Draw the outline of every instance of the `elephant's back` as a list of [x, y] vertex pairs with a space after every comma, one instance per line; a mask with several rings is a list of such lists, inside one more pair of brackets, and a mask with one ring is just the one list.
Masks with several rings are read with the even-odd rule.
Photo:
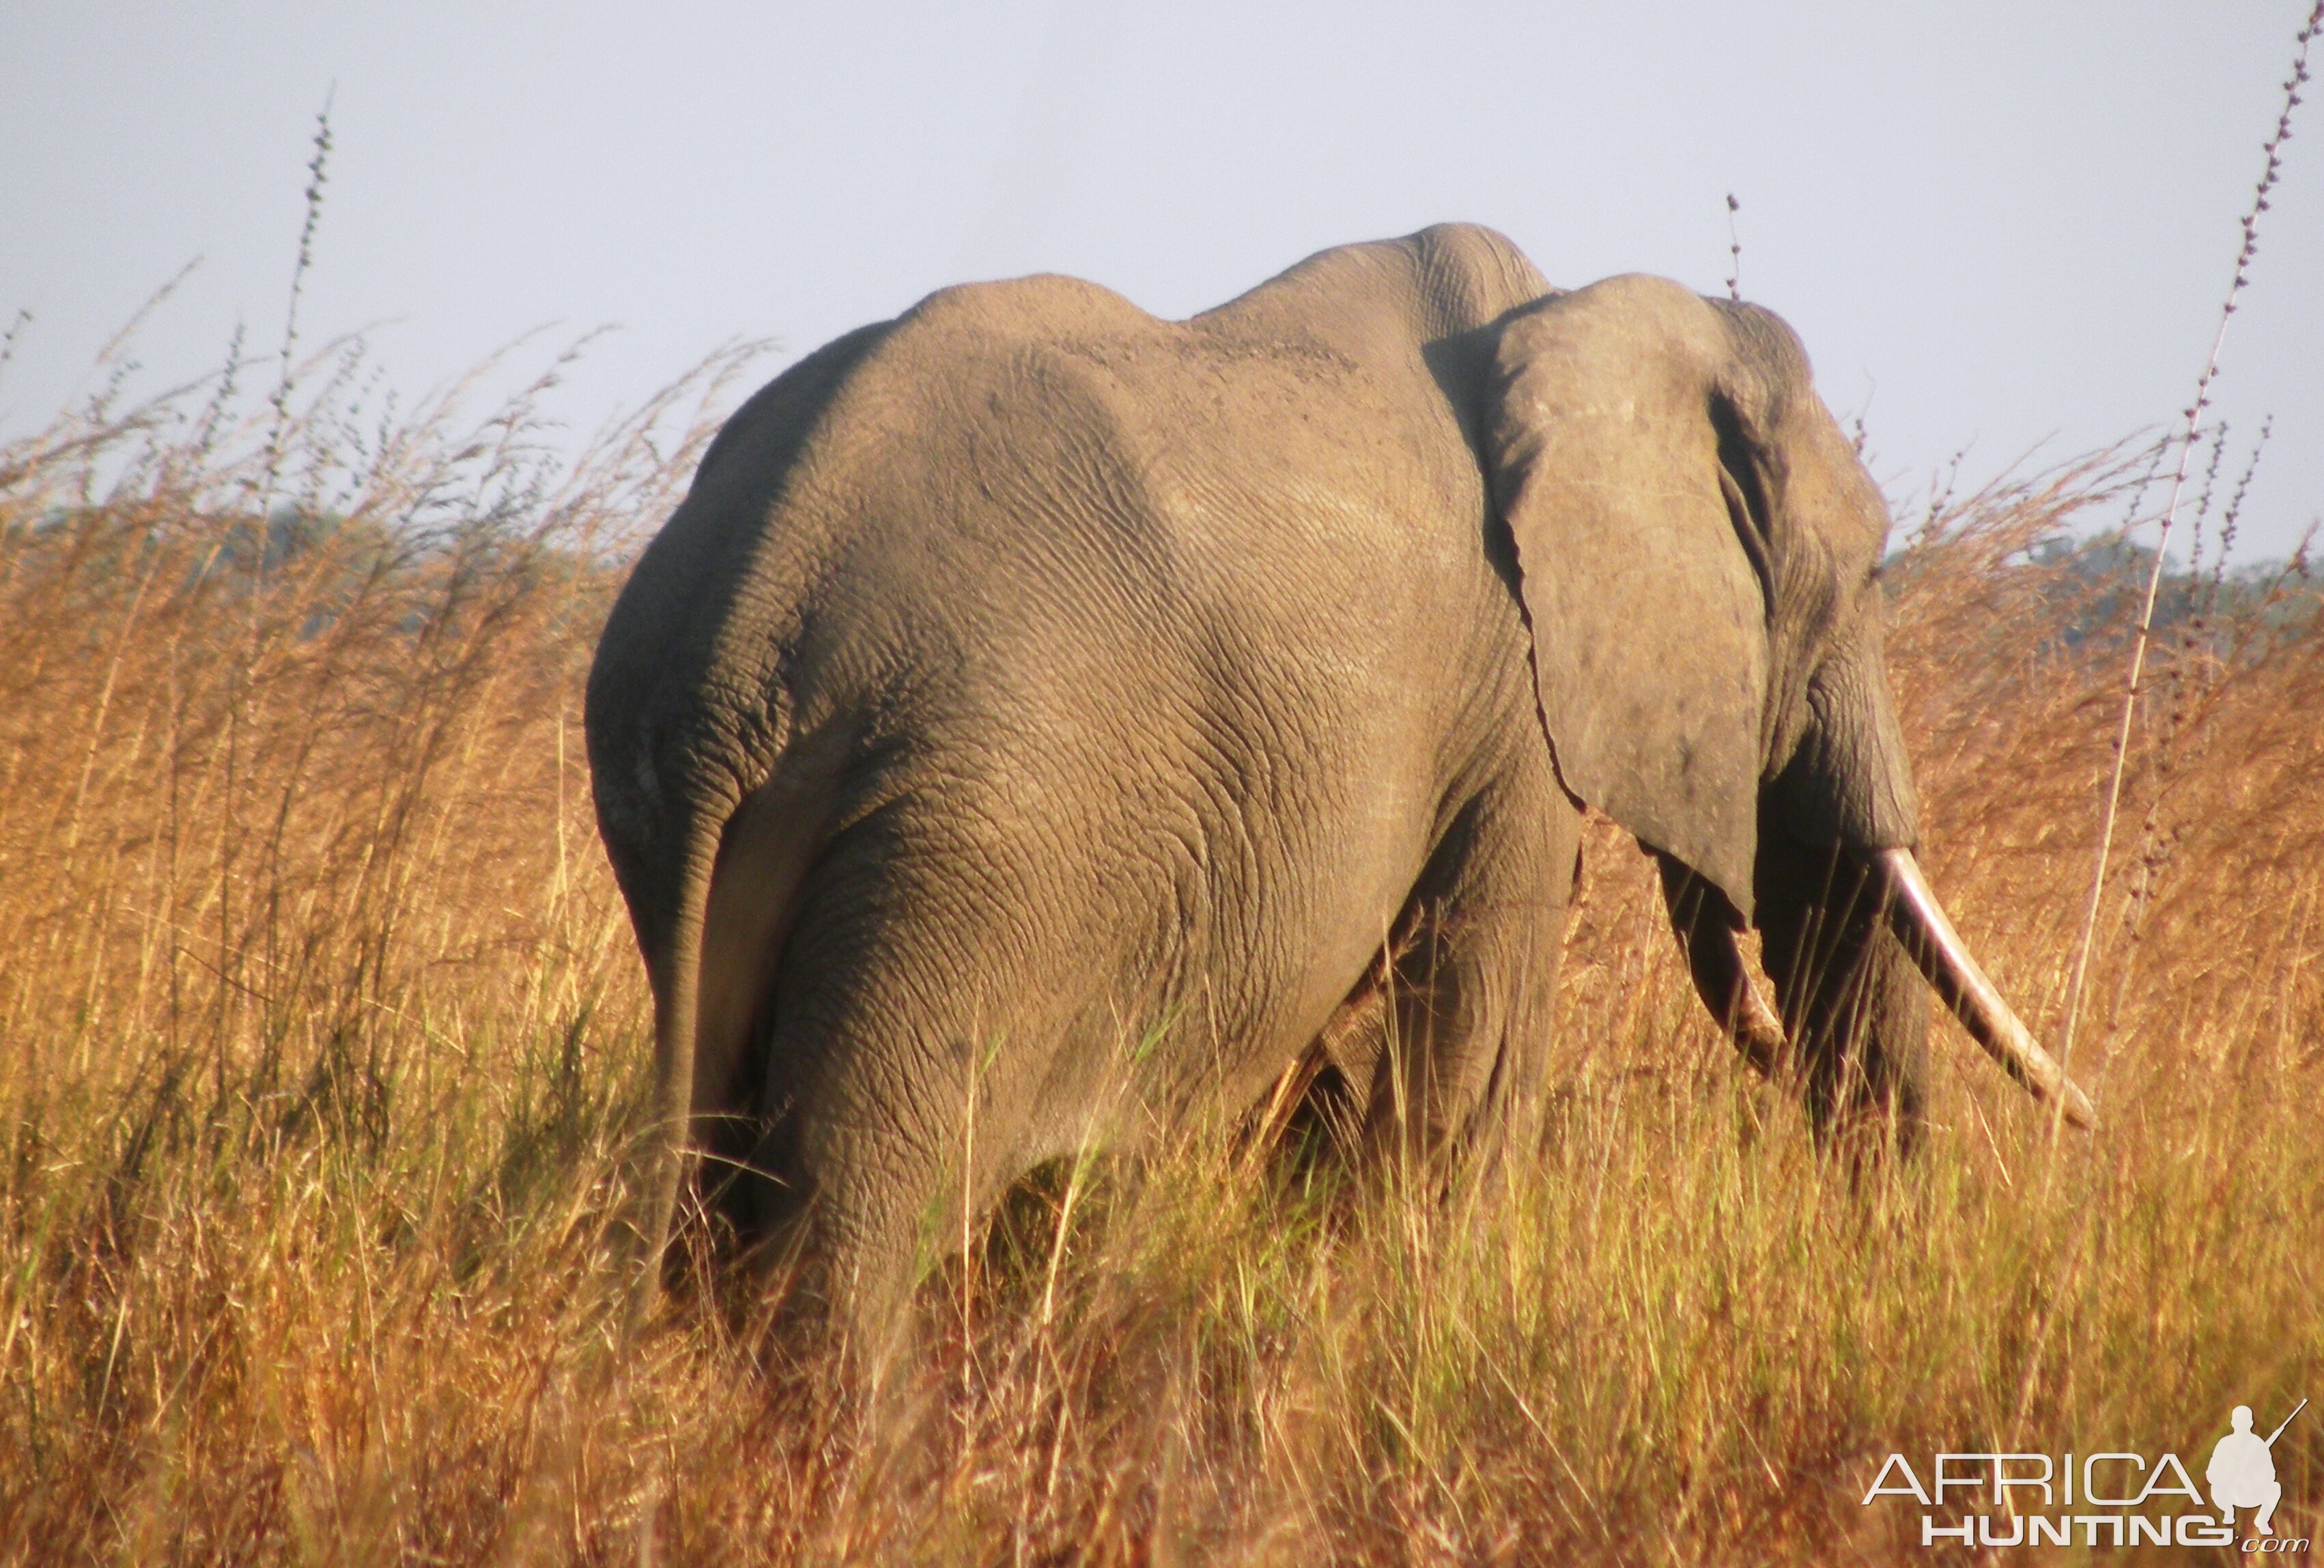
[[1325, 252], [1234, 301], [1181, 323], [1158, 319], [1098, 284], [1046, 275], [942, 290], [898, 319], [835, 393], [793, 487], [794, 531], [842, 533], [853, 552], [846, 576], [892, 596], [922, 583], [954, 603], [991, 570], [1022, 587], [1063, 572], [1088, 590], [1108, 581], [1189, 601], [1252, 593], [1240, 568], [1321, 551], [1352, 565], [1376, 548], [1405, 561], [1429, 528], [1450, 521], [1458, 547], [1472, 549], [1484, 510], [1483, 484], [1462, 397], [1427, 360], [1434, 338], [1478, 326], [1540, 287], [1528, 263], [1490, 231], [1450, 225], [1413, 237]]
[[[729, 687], [776, 679], [770, 650], [805, 640], [816, 608], [853, 581], [894, 605], [922, 585], [946, 595], [974, 591], [983, 556], [1053, 558], [1046, 568], [1203, 595], [1235, 587], [1201, 578], [1353, 525], [1390, 536], [1428, 515], [1476, 519], [1483, 495], [1465, 410], [1425, 356], [1431, 343], [1478, 326], [1546, 286], [1507, 239], [1477, 226], [1449, 224], [1406, 237], [1324, 251], [1241, 297], [1184, 323], [1164, 322], [1100, 285], [1050, 274], [940, 290], [899, 318], [851, 332], [788, 370], [733, 414], [706, 453], [685, 503], [646, 551], [614, 610], [593, 680], [624, 687], [630, 711], [652, 687], [683, 690], [716, 665]], [[1248, 536], [1254, 520], [1275, 520], [1290, 537]]]
[[807, 728], [844, 709], [871, 716], [845, 820], [886, 823], [882, 877], [919, 877], [898, 906], [936, 908], [959, 867], [1013, 893], [1003, 908], [1044, 910], [1043, 936], [997, 921], [980, 962], [1019, 974], [1026, 994], [1086, 999], [1109, 1017], [1205, 977], [1219, 1022], [1259, 1052], [1314, 1028], [1370, 956], [1428, 855], [1472, 738], [1508, 708], [1529, 721], [1520, 620], [1489, 558], [1484, 482], [1459, 420], [1409, 332], [1395, 349], [1402, 298], [1382, 296], [1378, 331], [1349, 332], [1349, 311], [1319, 330], [1292, 309], [1166, 323], [1090, 285], [1046, 279], [946, 291], [902, 321], [850, 379], [820, 456], [848, 458], [796, 493], [845, 539], [826, 584], [807, 593], [794, 684]]
[[[1314, 541], [1251, 533], [1254, 521], [1274, 521], [1284, 534], [1367, 525], [1407, 545], [1416, 522], [1441, 516], [1479, 521], [1483, 490], [1466, 407], [1429, 349], [1546, 288], [1516, 248], [1488, 229], [1456, 224], [1319, 254], [1235, 300], [1182, 323], [1160, 320], [1099, 284], [1048, 274], [939, 290], [898, 318], [848, 335], [791, 369], [738, 411], [707, 453], [689, 497], [638, 574], [694, 584], [713, 574], [811, 605], [835, 580], [868, 585], [891, 604], [922, 583], [949, 596], [973, 588], [980, 570], [1068, 569], [1204, 594], [1212, 569]], [[1078, 551], [1080, 561], [1026, 559]]]
[[[676, 741], [650, 753], [723, 776], [708, 793], [743, 799], [814, 751], [841, 780], [818, 819], [800, 924], [872, 966], [847, 994], [908, 1001], [936, 982], [881, 968], [889, 951], [942, 952], [948, 974], [1004, 976], [1029, 1031], [1062, 1033], [1193, 1001], [1264, 1070], [1271, 1051], [1297, 1048], [1363, 969], [1429, 855], [1480, 733], [1505, 708], [1530, 724], [1522, 623], [1490, 561], [1482, 473], [1421, 335], [1446, 323], [1427, 291], [1396, 283], [1396, 254], [1307, 266], [1211, 316], [1167, 323], [1095, 286], [1051, 277], [952, 289], [796, 366], [729, 422], [674, 521], [638, 569], [673, 630], [656, 697], [622, 708]], [[842, 758], [796, 742], [844, 736]], [[647, 618], [617, 613], [608, 642]]]
[[[1456, 230], [1324, 254], [1216, 312], [1170, 323], [1090, 282], [1048, 276], [950, 288], [797, 365], [739, 411], [712, 448], [684, 505], [641, 564], [607, 635], [612, 644], [633, 598], [653, 597], [682, 644], [659, 672], [668, 702], [623, 705], [668, 715], [699, 698], [762, 716], [734, 791], [755, 789], [788, 735], [853, 712], [877, 715], [864, 743], [1110, 728], [1103, 705], [1124, 706], [1194, 743], [1270, 704], [1330, 728], [1349, 705], [1398, 715], [1418, 689], [1487, 661], [1473, 644], [1505, 633], [1482, 475], [1454, 401], [1425, 359], [1424, 333], [1462, 324], [1530, 285], [1521, 259], [1485, 231]], [[1423, 639], [1443, 670], [1411, 669], [1410, 646]]]

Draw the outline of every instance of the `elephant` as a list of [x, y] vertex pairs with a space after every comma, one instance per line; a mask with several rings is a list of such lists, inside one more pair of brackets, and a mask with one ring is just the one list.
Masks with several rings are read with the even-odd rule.
[[[1203, 1103], [1276, 1121], [1327, 1067], [1342, 1084], [1362, 1160], [1489, 1168], [1539, 1138], [1560, 949], [1586, 807], [1608, 816], [1657, 859], [1673, 927], [1702, 1001], [1750, 1060], [1796, 1083], [1819, 1135], [1868, 1124], [1908, 1148], [1921, 1126], [1930, 988], [2013, 1075], [2080, 1126], [2093, 1111], [1984, 978], [1918, 872], [1916, 797], [1882, 655], [1886, 503], [1821, 401], [1797, 337], [1772, 312], [1638, 274], [1559, 291], [1502, 235], [1453, 224], [1320, 253], [1231, 302], [1177, 323], [1156, 318], [1097, 284], [1051, 275], [949, 288], [805, 356], [732, 416], [613, 604], [587, 681], [586, 727], [600, 833], [632, 921], [653, 993], [655, 1153], [640, 1209], [648, 1305], [688, 1180], [751, 1237], [791, 1237], [834, 1323], [866, 1333], [895, 1317], [938, 1233], [953, 1235], [1029, 1169], [1101, 1139], [1130, 1150]], [[1738, 938], [1757, 927], [1773, 1003], [1752, 979]]]

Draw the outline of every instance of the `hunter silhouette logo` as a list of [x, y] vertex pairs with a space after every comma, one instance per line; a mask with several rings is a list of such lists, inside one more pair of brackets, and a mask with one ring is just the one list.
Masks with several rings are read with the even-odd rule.
[[[1869, 1508], [1884, 1498], [1911, 1498], [1923, 1507], [1919, 1537], [1924, 1548], [1953, 1544], [1974, 1549], [2079, 1545], [2087, 1548], [2158, 1546], [2240, 1547], [2240, 1554], [2308, 1554], [2310, 1539], [2277, 1536], [2273, 1519], [2284, 1491], [2276, 1471], [2274, 1443], [2310, 1402], [2304, 1397], [2265, 1437], [2255, 1432], [2250, 1407], [2236, 1406], [2203, 1471], [2209, 1504], [2179, 1455], [2165, 1452], [2154, 1457], [2127, 1450], [2074, 1453], [1939, 1453], [1928, 1457], [1925, 1473], [1903, 1453], [1888, 1454], [1862, 1500]], [[2247, 1535], [2236, 1526], [2238, 1510], [2249, 1510]]]
[[2273, 1535], [2271, 1519], [2282, 1490], [2276, 1478], [2272, 1450], [2275, 1441], [2309, 1401], [2305, 1397], [2266, 1439], [2258, 1438], [2252, 1431], [2253, 1413], [2248, 1406], [2236, 1406], [2231, 1415], [2231, 1431], [2217, 1443], [2205, 1474], [2222, 1525], [2233, 1526], [2236, 1508], [2250, 1508], [2259, 1510], [2251, 1522], [2262, 1536]]

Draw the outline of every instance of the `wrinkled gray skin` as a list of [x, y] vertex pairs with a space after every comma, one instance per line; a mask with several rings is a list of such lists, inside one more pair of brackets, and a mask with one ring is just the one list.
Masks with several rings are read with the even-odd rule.
[[1636, 276], [1558, 292], [1499, 235], [1451, 226], [1321, 254], [1233, 302], [1180, 324], [1154, 319], [1101, 287], [1054, 276], [950, 289], [801, 361], [734, 415], [614, 606], [589, 682], [586, 727], [601, 828], [648, 964], [656, 1001], [659, 1104], [674, 1136], [650, 1186], [643, 1225], [657, 1259], [691, 1148], [706, 1152], [704, 1184], [748, 1235], [799, 1239], [844, 1324], [884, 1322], [938, 1238], [1038, 1163], [1102, 1137], [1120, 1148], [1204, 1102], [1253, 1115], [1323, 1064], [1352, 1090], [1375, 1158], [1531, 1147], [1582, 803], [1602, 808], [1658, 854], [1683, 945], [1712, 925], [1757, 925], [1817, 1128], [1865, 1120], [1910, 1138], [1919, 1113], [1926, 1011], [1921, 982], [1865, 890], [1864, 852], [1915, 842], [1915, 800], [1884, 675], [1880, 585], [1886, 508], [1812, 388], [1799, 343], [1774, 315]]

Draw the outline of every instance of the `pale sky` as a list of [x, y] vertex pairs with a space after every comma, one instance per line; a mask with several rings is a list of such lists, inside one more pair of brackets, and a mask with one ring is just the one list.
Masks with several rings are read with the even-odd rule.
[[[1964, 447], [1963, 476], [1980, 480], [2034, 450], [2058, 460], [2175, 419], [2202, 364], [2305, 0], [1913, 5], [1242, 3], [910, 5], [290, 4], [8, 0], [0, 12], [0, 326], [21, 307], [34, 313], [0, 380], [0, 436], [36, 429], [87, 380], [93, 355], [154, 289], [198, 255], [203, 264], [141, 334], [148, 386], [218, 365], [237, 319], [258, 351], [279, 342], [315, 114], [330, 94], [336, 148], [302, 326], [307, 343], [368, 325], [377, 360], [411, 394], [446, 382], [527, 329], [557, 323], [540, 351], [605, 322], [624, 329], [591, 348], [558, 407], [584, 429], [733, 337], [778, 337], [783, 362], [952, 281], [1048, 270], [1084, 275], [1169, 317], [1218, 303], [1319, 248], [1462, 218], [1502, 228], [1558, 283], [1644, 270], [1725, 292], [1729, 191], [1739, 198], [1742, 290], [1800, 329], [1834, 410], [1866, 417], [1875, 469], [1901, 503]], [[2265, 413], [2276, 420], [2244, 521], [2251, 554], [2282, 554], [2324, 503], [2324, 106], [2303, 108], [2218, 392], [2235, 468]]]

